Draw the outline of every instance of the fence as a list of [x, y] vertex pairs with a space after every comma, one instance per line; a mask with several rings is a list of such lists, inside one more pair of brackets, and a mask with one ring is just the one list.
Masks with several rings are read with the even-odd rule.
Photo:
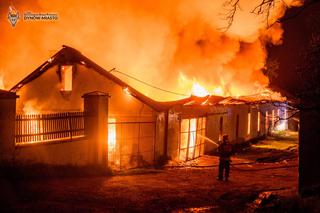
[[65, 113], [43, 114], [20, 115], [16, 115], [15, 134], [15, 140], [16, 144], [22, 143], [26, 143], [46, 141], [52, 141], [77, 138], [84, 136], [84, 112], [67, 112]]

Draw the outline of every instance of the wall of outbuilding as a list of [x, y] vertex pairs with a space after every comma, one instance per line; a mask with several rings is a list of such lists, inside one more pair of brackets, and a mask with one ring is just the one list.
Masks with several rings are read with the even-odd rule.
[[167, 155], [171, 158], [169, 159], [178, 160], [179, 147], [180, 137], [180, 125], [181, 117], [179, 114], [172, 111], [169, 114], [168, 119], [169, 117], [168, 128], [168, 138]]
[[[221, 109], [220, 113], [208, 113], [207, 116], [206, 133], [206, 137], [207, 137], [217, 143], [221, 140], [221, 135], [228, 134], [230, 142], [234, 144], [241, 143], [247, 141], [251, 139], [263, 136], [267, 134], [270, 129], [266, 129], [266, 116], [265, 118], [266, 110], [271, 115], [272, 110], [277, 111], [278, 107], [272, 104], [268, 103], [262, 103], [260, 104], [235, 104], [225, 105], [222, 107], [220, 105], [220, 109], [223, 108], [224, 112]], [[214, 151], [218, 146], [208, 141], [207, 140], [205, 148], [206, 154]], [[248, 135], [248, 115], [249, 111], [251, 115], [250, 126], [250, 131]], [[239, 117], [238, 136], [236, 136], [237, 120], [237, 114]], [[223, 120], [223, 125], [222, 132], [220, 132], [220, 121], [221, 117]], [[260, 111], [260, 128], [258, 131], [258, 117]], [[219, 109], [219, 106], [211, 106], [214, 108]], [[271, 124], [271, 119], [269, 119], [269, 127]]]

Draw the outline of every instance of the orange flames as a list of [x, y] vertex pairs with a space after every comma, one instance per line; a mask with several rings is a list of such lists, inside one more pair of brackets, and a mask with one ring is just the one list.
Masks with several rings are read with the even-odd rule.
[[35, 114], [40, 114], [40, 112], [41, 110], [36, 107], [36, 102], [31, 100], [29, 102], [28, 100], [25, 104], [24, 102], [23, 111], [23, 113], [28, 115]]
[[[108, 0], [103, 2], [99, 0], [87, 1], [82, 0], [58, 1], [38, 1], [32, 5], [23, 1], [18, 1], [14, 7], [22, 14], [27, 11], [40, 12], [54, 12], [58, 14], [58, 20], [53, 22], [20, 21], [14, 29], [9, 23], [2, 23], [0, 39], [0, 70], [5, 70], [4, 75], [9, 88], [26, 76], [64, 44], [74, 47], [106, 69], [114, 67], [121, 71], [134, 76], [148, 83], [164, 89], [188, 95], [192, 94], [202, 96], [208, 94], [227, 96], [236, 96], [255, 93], [264, 89], [268, 84], [268, 79], [260, 71], [264, 67], [267, 54], [264, 47], [267, 42], [281, 44], [282, 29], [279, 23], [266, 30], [264, 19], [249, 12], [259, 1], [241, 0], [241, 7], [234, 20], [232, 27], [226, 32], [218, 30], [227, 25], [222, 14], [226, 11], [223, 7], [224, 0], [220, 1], [205, 0], [199, 1], [160, 1], [130, 0], [124, 1]], [[183, 97], [157, 90], [120, 75], [118, 76], [152, 98], [160, 100], [171, 100]], [[283, 15], [285, 8], [280, 0], [271, 12], [270, 17], [276, 19]], [[4, 3], [0, 7], [0, 18], [5, 20], [10, 3]], [[186, 82], [180, 80], [180, 72], [185, 76]], [[287, 5], [293, 4], [297, 0], [287, 0]]]
[[[43, 132], [43, 128], [41, 124], [37, 119], [32, 119], [31, 116], [28, 125], [29, 123], [29, 128], [25, 126], [22, 126], [22, 132], [26, 132], [34, 134], [42, 133]], [[27, 101], [24, 105], [23, 110], [24, 114], [29, 115], [35, 115], [40, 114], [40, 110], [36, 108], [36, 102], [32, 101]], [[43, 135], [40, 135], [38, 140], [42, 140], [43, 139]]]
[[6, 89], [4, 83], [3, 75], [0, 75], [0, 89], [5, 90]]
[[114, 118], [108, 118], [108, 124], [109, 122], [108, 127], [108, 151], [111, 156], [115, 150], [116, 142], [116, 123], [115, 125], [116, 119]]
[[199, 97], [203, 97], [209, 95], [208, 91], [203, 87], [199, 84], [198, 83], [194, 83], [192, 87], [192, 95], [199, 96]]
[[[184, 92], [185, 90], [186, 95], [192, 95], [202, 97], [209, 95], [223, 96], [224, 97], [231, 96], [237, 98], [240, 96], [247, 95], [259, 94], [262, 96], [272, 96], [272, 98], [278, 98], [282, 96], [274, 92], [267, 88], [266, 89], [266, 85], [262, 85], [257, 82], [243, 88], [241, 86], [233, 85], [227, 85], [223, 80], [218, 84], [214, 84], [206, 83], [208, 84], [201, 83], [195, 79], [189, 79], [182, 73], [180, 73], [179, 78], [179, 86]], [[235, 81], [235, 82], [236, 85], [239, 82]]]

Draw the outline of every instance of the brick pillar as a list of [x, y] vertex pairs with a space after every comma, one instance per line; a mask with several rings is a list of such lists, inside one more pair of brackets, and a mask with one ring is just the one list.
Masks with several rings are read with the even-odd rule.
[[15, 126], [16, 104], [16, 99], [18, 96], [14, 93], [9, 92], [2, 90], [0, 90], [0, 163], [11, 163], [14, 157], [15, 145], [14, 136]]
[[107, 133], [108, 127], [108, 101], [109, 95], [105, 93], [96, 91], [89, 93], [83, 95], [84, 101], [85, 121], [84, 126], [85, 124], [85, 134], [89, 141], [88, 146], [88, 154], [87, 158], [88, 160], [88, 164], [95, 165], [103, 166], [107, 167], [108, 159], [108, 131]]

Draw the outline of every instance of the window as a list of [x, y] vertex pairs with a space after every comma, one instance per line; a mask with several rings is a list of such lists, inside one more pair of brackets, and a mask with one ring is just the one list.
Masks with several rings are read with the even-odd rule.
[[275, 113], [273, 109], [272, 111], [272, 118], [271, 116], [272, 122], [271, 129], [273, 130], [274, 129], [275, 119]]
[[248, 112], [248, 120], [247, 133], [249, 135], [251, 131], [251, 112]]
[[260, 132], [260, 111], [258, 111], [257, 125], [257, 131]]
[[284, 112], [284, 121], [285, 129], [288, 129], [288, 121], [287, 116], [288, 118], [287, 110], [285, 107]]
[[269, 117], [268, 112], [267, 110], [265, 113], [265, 129], [267, 133], [269, 130], [269, 119], [268, 115]]
[[236, 140], [239, 136], [239, 114], [237, 114], [236, 119]]
[[222, 139], [223, 133], [223, 117], [220, 117], [219, 126], [219, 141], [223, 140]]
[[62, 66], [61, 67], [61, 82], [62, 84], [61, 91], [70, 92], [72, 91], [72, 84], [73, 70], [73, 66], [71, 65], [64, 65]]

